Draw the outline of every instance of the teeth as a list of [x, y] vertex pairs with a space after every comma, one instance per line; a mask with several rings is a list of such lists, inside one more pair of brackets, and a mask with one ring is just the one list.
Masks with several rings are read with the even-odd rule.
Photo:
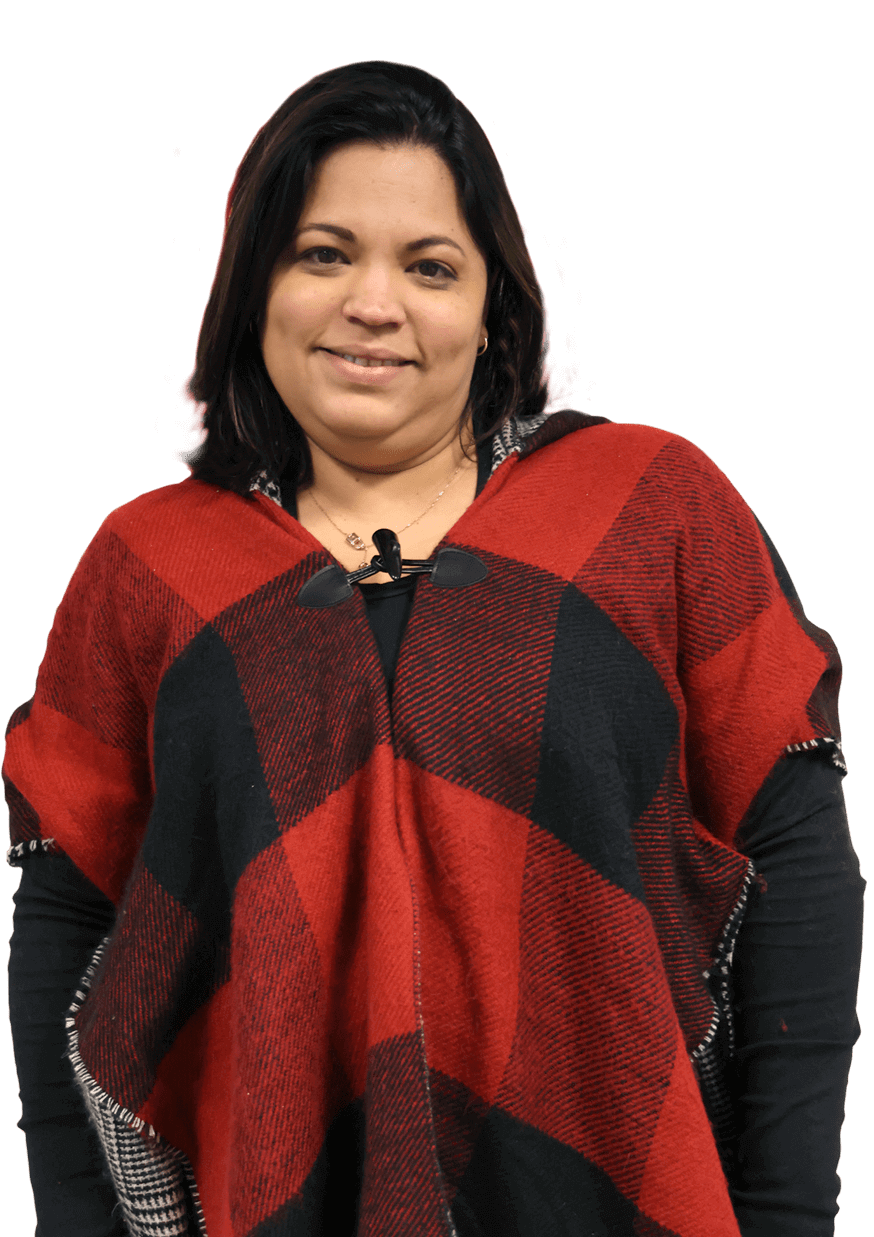
[[350, 354], [340, 354], [342, 358], [356, 365], [367, 367], [400, 366], [406, 362], [400, 360], [374, 359], [354, 356]]

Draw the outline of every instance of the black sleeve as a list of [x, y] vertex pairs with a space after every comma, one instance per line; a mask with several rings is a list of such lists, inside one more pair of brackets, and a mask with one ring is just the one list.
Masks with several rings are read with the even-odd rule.
[[114, 906], [80, 873], [66, 856], [35, 854], [25, 864], [15, 902], [9, 969], [10, 1017], [22, 1105], [20, 1128], [24, 1130], [37, 1217], [36, 1237], [122, 1237], [127, 1233], [99, 1141], [89, 1120], [66, 1053], [65, 1017], [92, 955], [114, 922]]
[[863, 882], [849, 836], [839, 771], [813, 753], [781, 760], [766, 784], [741, 834], [740, 845], [756, 865], [758, 880], [740, 932], [733, 963], [736, 1011], [735, 1090], [739, 1130], [737, 1170], [731, 1193], [743, 1237], [832, 1237], [837, 1206], [840, 1133], [852, 1047], [859, 1033], [855, 1007], [861, 950]]

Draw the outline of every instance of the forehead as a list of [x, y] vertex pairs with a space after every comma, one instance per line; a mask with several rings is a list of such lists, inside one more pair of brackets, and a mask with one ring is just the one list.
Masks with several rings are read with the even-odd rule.
[[445, 232], [449, 227], [470, 238], [460, 207], [453, 175], [443, 160], [432, 148], [409, 144], [381, 147], [370, 143], [356, 142], [339, 147], [328, 154], [318, 166], [301, 214], [299, 226], [316, 219], [323, 222], [341, 223], [357, 233], [356, 219], [360, 226], [421, 227], [429, 222]]

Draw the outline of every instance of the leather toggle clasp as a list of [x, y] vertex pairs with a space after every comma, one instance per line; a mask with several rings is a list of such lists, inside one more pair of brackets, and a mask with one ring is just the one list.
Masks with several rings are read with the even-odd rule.
[[373, 533], [373, 543], [378, 552], [367, 565], [347, 574], [337, 563], [317, 571], [301, 588], [296, 599], [299, 605], [309, 608], [325, 608], [341, 603], [353, 595], [352, 585], [375, 574], [386, 573], [395, 581], [408, 574], [427, 574], [434, 585], [447, 588], [464, 588], [482, 581], [488, 575], [488, 567], [478, 558], [469, 552], [444, 546], [432, 560], [402, 560], [399, 541], [395, 533], [388, 529], [380, 529]]

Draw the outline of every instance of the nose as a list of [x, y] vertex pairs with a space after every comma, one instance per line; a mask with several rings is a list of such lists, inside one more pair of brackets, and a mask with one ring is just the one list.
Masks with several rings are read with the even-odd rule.
[[373, 263], [359, 268], [354, 273], [343, 308], [344, 314], [348, 320], [361, 323], [370, 327], [387, 326], [400, 326], [406, 319], [406, 312], [403, 301], [402, 290], [390, 271], [378, 264]]

